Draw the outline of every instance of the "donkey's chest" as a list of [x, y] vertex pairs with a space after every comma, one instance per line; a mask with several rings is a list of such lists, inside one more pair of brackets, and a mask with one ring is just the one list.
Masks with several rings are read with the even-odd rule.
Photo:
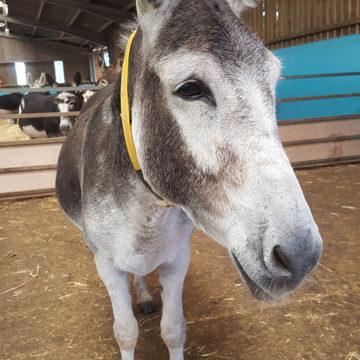
[[127, 219], [119, 218], [113, 222], [108, 222], [104, 218], [101, 226], [98, 224], [88, 227], [86, 239], [98, 250], [106, 253], [106, 256], [111, 258], [119, 269], [139, 275], [145, 275], [155, 269], [161, 264], [173, 260], [177, 255], [178, 250], [188, 243], [194, 228], [193, 224], [180, 209], [171, 209], [166, 211], [144, 212], [137, 211], [133, 216], [127, 216]]

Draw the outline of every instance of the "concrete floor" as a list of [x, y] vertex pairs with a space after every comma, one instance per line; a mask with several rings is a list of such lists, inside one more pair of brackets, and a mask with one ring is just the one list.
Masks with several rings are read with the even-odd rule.
[[[223, 249], [200, 232], [196, 232], [192, 241], [192, 260], [184, 290], [184, 308], [187, 325], [186, 359], [286, 360], [299, 359], [335, 359], [360, 360], [360, 164], [296, 172], [324, 238], [324, 252], [319, 266], [302, 287], [283, 303], [276, 306], [263, 306], [251, 299]], [[0, 203], [0, 359], [47, 359], [69, 360], [120, 359], [119, 351], [112, 332], [112, 311], [107, 292], [98, 277], [90, 250], [86, 247], [81, 234], [65, 217], [59, 209], [55, 197], [22, 201]], [[148, 317], [136, 311], [140, 326], [140, 336], [136, 352], [136, 359], [167, 360], [167, 351], [161, 340], [159, 326], [161, 305], [156, 274], [151, 274], [149, 284], [158, 311]]]

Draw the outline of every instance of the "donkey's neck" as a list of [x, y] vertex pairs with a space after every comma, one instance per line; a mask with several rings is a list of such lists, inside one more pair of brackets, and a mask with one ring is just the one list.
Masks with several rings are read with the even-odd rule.
[[[88, 180], [85, 176], [83, 181], [86, 181], [90, 187], [95, 189], [102, 194], [109, 195], [119, 203], [126, 201], [131, 197], [136, 197], [140, 188], [141, 193], [142, 203], [148, 202], [150, 206], [156, 203], [157, 198], [143, 180], [141, 174], [138, 174], [133, 167], [126, 147], [122, 123], [120, 115], [121, 111], [120, 96], [121, 74], [115, 83], [109, 86], [102, 91], [103, 95], [100, 106], [96, 107], [94, 114], [88, 125], [89, 135], [87, 141], [89, 148], [97, 149], [98, 153], [91, 159], [90, 158], [86, 161], [94, 163], [92, 167], [98, 174], [96, 182], [91, 180], [96, 178], [93, 173]], [[139, 77], [142, 59], [141, 52], [141, 34], [135, 38], [130, 55], [128, 89], [130, 113], [132, 115], [133, 100], [135, 92], [136, 82]]]

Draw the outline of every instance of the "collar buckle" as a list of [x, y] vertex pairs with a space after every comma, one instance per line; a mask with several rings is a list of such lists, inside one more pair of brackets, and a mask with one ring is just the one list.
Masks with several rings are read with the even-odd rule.
[[176, 205], [169, 202], [165, 200], [160, 200], [159, 198], [156, 202], [156, 206], [157, 205], [161, 207], [168, 208], [175, 208], [176, 206]]

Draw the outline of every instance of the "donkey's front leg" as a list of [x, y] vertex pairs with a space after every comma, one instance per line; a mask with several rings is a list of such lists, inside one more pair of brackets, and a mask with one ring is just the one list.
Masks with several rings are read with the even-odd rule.
[[149, 294], [147, 286], [146, 277], [144, 276], [139, 276], [135, 275], [134, 278], [134, 286], [136, 294], [137, 302], [137, 304], [142, 313], [146, 314], [150, 314], [154, 312], [154, 308], [152, 302], [152, 296]]
[[98, 254], [95, 254], [95, 261], [99, 275], [107, 289], [111, 299], [114, 317], [114, 334], [120, 348], [122, 360], [134, 360], [134, 351], [138, 336], [138, 324], [133, 313], [131, 301], [131, 297], [129, 291], [129, 277], [128, 273], [121, 271], [114, 266], [112, 260]]
[[183, 345], [185, 341], [185, 320], [183, 316], [182, 299], [182, 294], [183, 284], [188, 267], [190, 258], [190, 245], [188, 242], [183, 248], [179, 250], [175, 259], [174, 262], [162, 264], [159, 268], [159, 280], [162, 287], [161, 297], [162, 295], [163, 309], [161, 323], [161, 335], [168, 348], [170, 356], [170, 360], [183, 360]]

